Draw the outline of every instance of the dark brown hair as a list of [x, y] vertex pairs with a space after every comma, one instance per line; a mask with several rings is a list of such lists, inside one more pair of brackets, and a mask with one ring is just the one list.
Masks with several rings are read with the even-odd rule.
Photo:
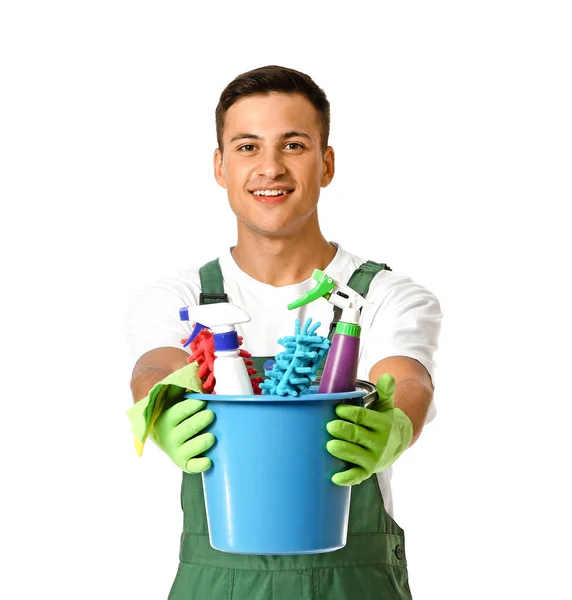
[[222, 135], [226, 111], [241, 98], [256, 95], [263, 95], [275, 92], [290, 94], [298, 93], [304, 96], [316, 109], [320, 123], [321, 135], [321, 148], [324, 153], [328, 144], [330, 125], [330, 104], [323, 90], [307, 75], [295, 70], [279, 66], [272, 65], [258, 68], [244, 73], [236, 77], [222, 92], [215, 113], [218, 148], [222, 151], [223, 147]]

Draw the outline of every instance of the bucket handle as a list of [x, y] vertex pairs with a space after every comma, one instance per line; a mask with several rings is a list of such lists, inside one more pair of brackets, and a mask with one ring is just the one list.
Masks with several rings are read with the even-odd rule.
[[[363, 390], [367, 393], [363, 397], [361, 401], [362, 405], [366, 406], [378, 398], [377, 390], [375, 385], [371, 382], [364, 380], [358, 379], [356, 382], [356, 390]], [[316, 376], [312, 384], [319, 384], [321, 380], [321, 376]]]

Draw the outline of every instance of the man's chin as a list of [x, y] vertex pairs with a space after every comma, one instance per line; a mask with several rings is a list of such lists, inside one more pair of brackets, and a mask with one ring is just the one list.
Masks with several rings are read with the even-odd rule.
[[269, 239], [275, 239], [282, 238], [286, 236], [291, 236], [293, 232], [291, 224], [284, 222], [260, 222], [246, 221], [239, 218], [239, 231], [241, 227], [250, 234], [268, 238]]

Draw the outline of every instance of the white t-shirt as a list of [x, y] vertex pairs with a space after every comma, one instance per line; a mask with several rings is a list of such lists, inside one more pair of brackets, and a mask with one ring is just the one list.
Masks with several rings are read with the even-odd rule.
[[[393, 271], [384, 270], [377, 274], [371, 283], [360, 319], [361, 330], [358, 378], [366, 381], [373, 365], [384, 358], [397, 355], [411, 357], [423, 364], [434, 382], [435, 358], [442, 317], [439, 302], [432, 293], [406, 276]], [[298, 309], [288, 310], [287, 305], [300, 297], [315, 286], [316, 282], [311, 278], [298, 284], [276, 287], [257, 281], [241, 270], [235, 262], [229, 249], [219, 259], [226, 293], [230, 302], [244, 309], [252, 320], [237, 326], [238, 334], [243, 336], [243, 348], [255, 356], [273, 356], [285, 349], [277, 342], [280, 337], [294, 334], [294, 321], [298, 317], [303, 325], [307, 318], [322, 323], [316, 332], [326, 338], [333, 315], [333, 306], [322, 298]], [[131, 355], [134, 361], [150, 350], [164, 346], [182, 348], [181, 340], [189, 335], [192, 323], [179, 320], [179, 308], [198, 304], [201, 290], [199, 271], [197, 267], [163, 279], [140, 292], [126, 314], [126, 333]], [[338, 281], [347, 283], [353, 273], [365, 260], [342, 249], [337, 243], [337, 254], [324, 271]], [[377, 475], [387, 512], [392, 516], [391, 467]], [[435, 408], [432, 404], [427, 419], [429, 423], [435, 415]]]

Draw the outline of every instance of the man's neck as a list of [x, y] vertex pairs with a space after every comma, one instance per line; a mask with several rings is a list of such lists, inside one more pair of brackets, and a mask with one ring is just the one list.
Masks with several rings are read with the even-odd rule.
[[324, 270], [333, 259], [336, 253], [336, 248], [326, 241], [319, 230], [312, 235], [303, 234], [292, 237], [272, 238], [264, 237], [247, 232], [239, 232], [238, 244], [231, 251], [233, 258], [240, 269], [256, 280], [278, 287], [299, 283], [311, 277], [314, 269]]

